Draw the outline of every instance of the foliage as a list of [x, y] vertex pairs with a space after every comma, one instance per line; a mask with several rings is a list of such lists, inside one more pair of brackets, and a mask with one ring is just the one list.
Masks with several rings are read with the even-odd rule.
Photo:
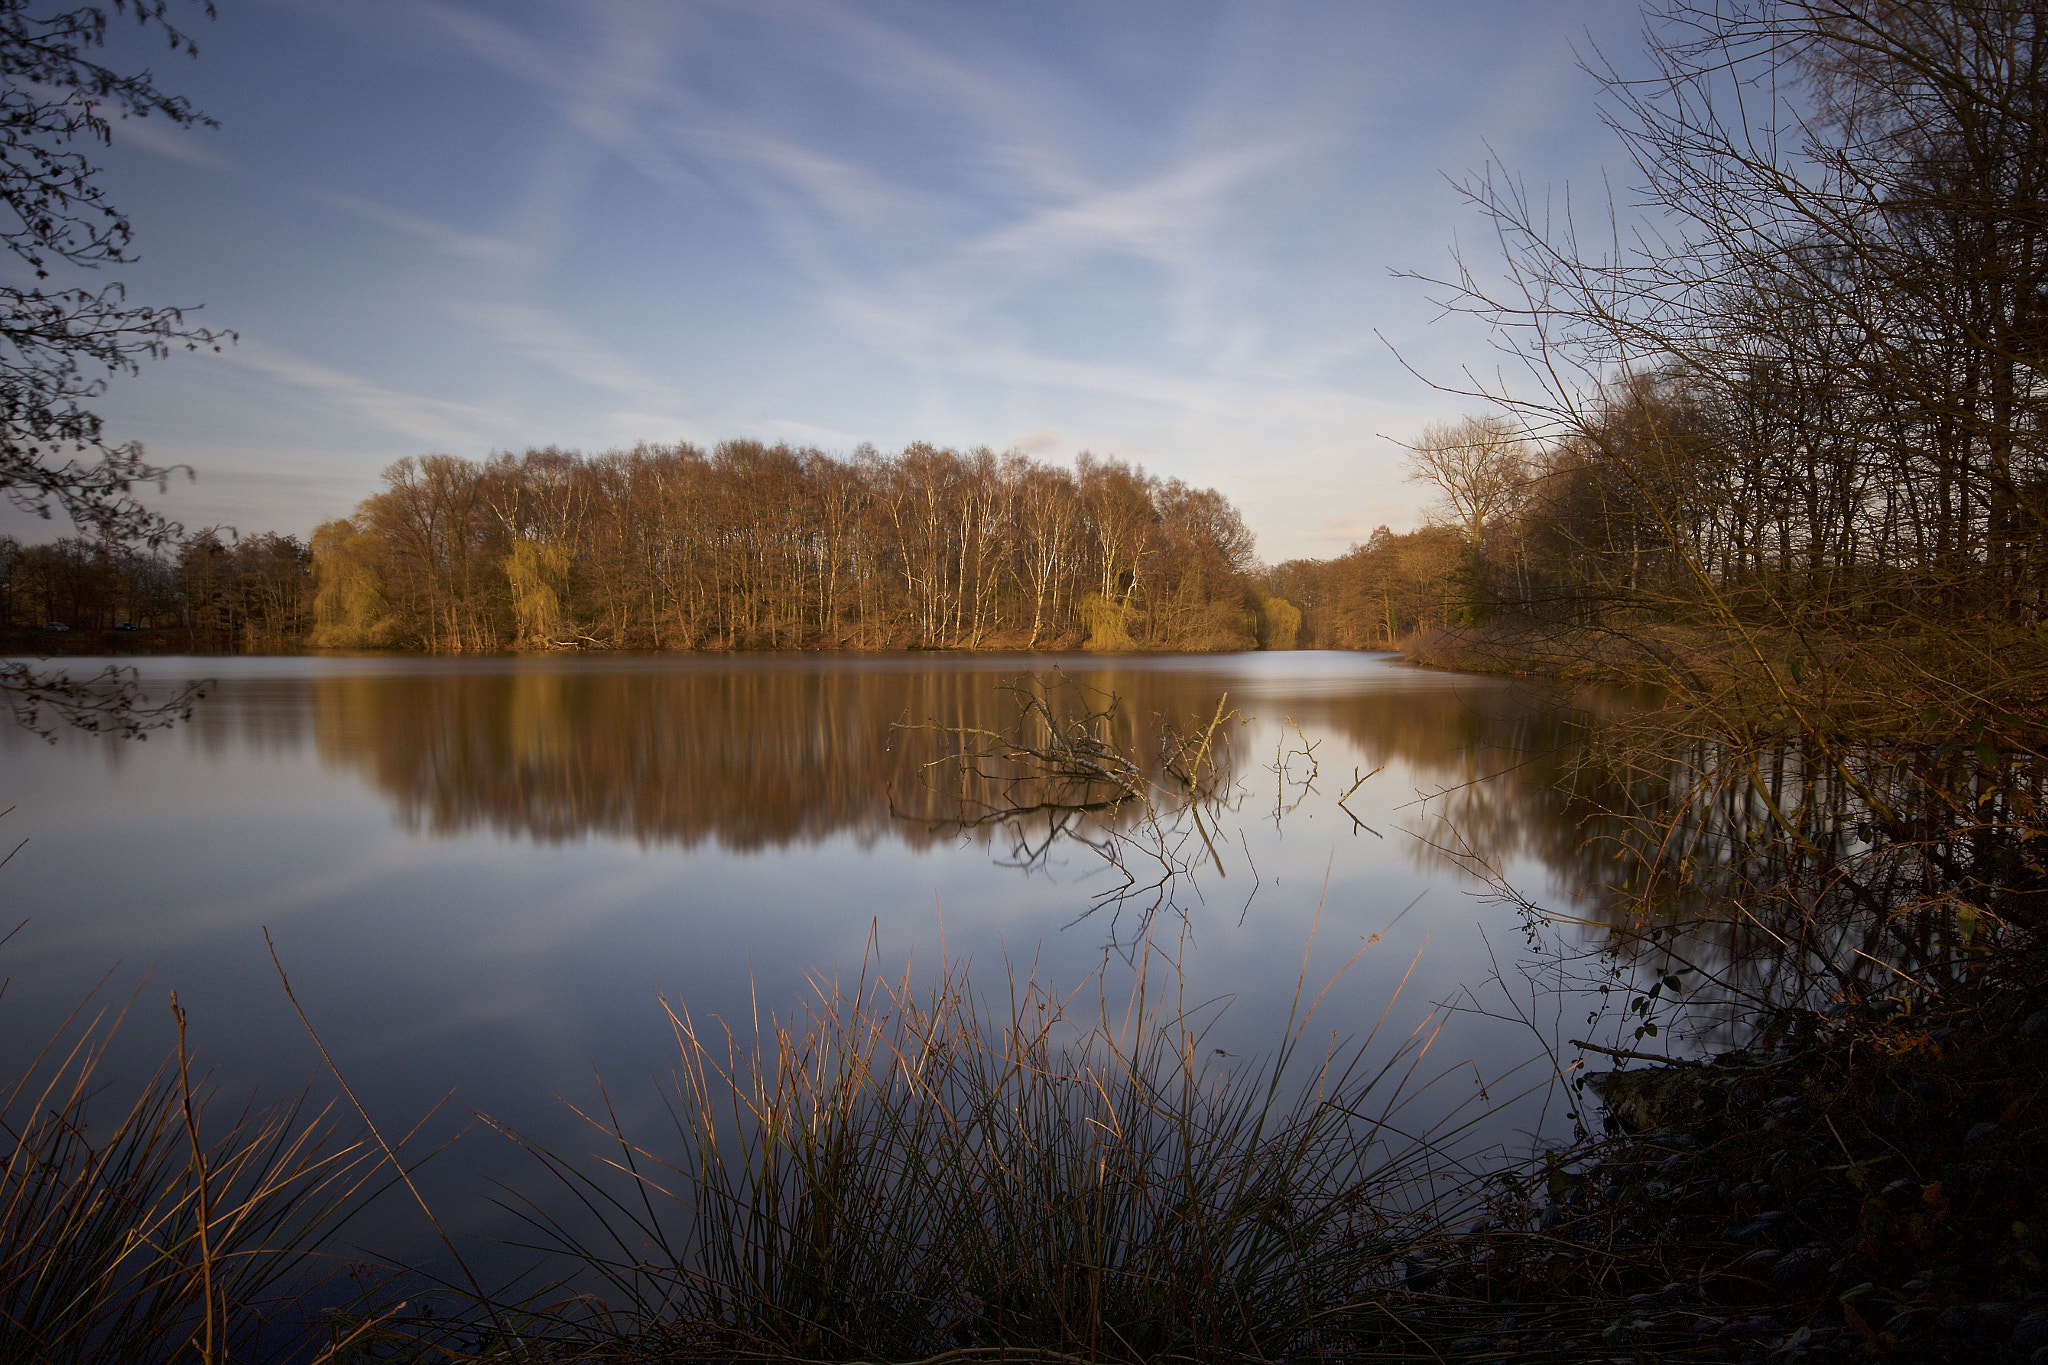
[[[209, 527], [153, 549], [79, 537], [23, 547], [9, 537], [0, 537], [0, 630], [36, 634], [41, 645], [76, 642], [103, 650], [110, 640], [136, 644], [169, 644], [189, 650], [286, 649], [297, 647], [307, 634], [318, 606], [309, 590], [311, 554], [295, 537], [268, 534], [243, 537]], [[54, 638], [45, 628], [53, 620], [67, 629]]]
[[310, 550], [311, 560], [320, 566], [313, 602], [313, 627], [307, 642], [317, 647], [372, 648], [389, 645], [395, 632], [384, 597], [382, 574], [378, 566], [378, 544], [349, 519], [324, 522], [314, 532]]
[[1260, 594], [1257, 600], [1257, 629], [1260, 648], [1271, 650], [1295, 649], [1304, 622], [1302, 613], [1294, 604], [1281, 597]]
[[571, 565], [570, 555], [564, 547], [521, 540], [515, 543], [503, 566], [512, 593], [519, 643], [544, 648], [554, 644], [562, 629], [561, 600]]
[[1293, 560], [1271, 568], [1262, 577], [1269, 595], [1294, 607], [1301, 614], [1296, 643], [1306, 648], [1395, 648], [1417, 632], [1465, 619], [1468, 613], [1468, 553], [1456, 530], [1432, 525], [1400, 536], [1384, 526], [1377, 529], [1368, 542], [1331, 561]]
[[1118, 602], [1090, 592], [1083, 596], [1078, 607], [1078, 615], [1086, 633], [1085, 648], [1100, 652], [1123, 652], [1135, 648], [1135, 642], [1129, 633], [1127, 625], [1128, 609]]
[[963, 453], [916, 443], [892, 458], [867, 450], [846, 461], [813, 450], [729, 440], [708, 454], [683, 444], [586, 457], [549, 448], [479, 464], [437, 454], [398, 462], [349, 520], [327, 524], [314, 538], [318, 644], [391, 644], [440, 652], [576, 648], [1036, 647], [1245, 649], [1255, 644], [1249, 532], [1220, 494], [1153, 477], [1123, 462], [1081, 458], [1074, 472], [984, 450]]

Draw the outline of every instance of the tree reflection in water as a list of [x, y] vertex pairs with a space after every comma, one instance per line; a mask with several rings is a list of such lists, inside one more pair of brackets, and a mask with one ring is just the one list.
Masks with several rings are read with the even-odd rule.
[[[1174, 771], [1241, 679], [1216, 669], [1085, 662], [1051, 671], [1042, 660], [960, 666], [929, 656], [891, 666], [766, 662], [756, 667], [524, 668], [320, 677], [313, 681], [313, 725], [323, 758], [364, 774], [414, 831], [442, 835], [478, 830], [547, 842], [597, 837], [758, 853], [841, 838], [924, 848], [971, 838], [1033, 871], [1065, 840], [1103, 851], [1117, 867], [1106, 903], [1139, 895], [1146, 914], [1232, 875], [1248, 894], [1260, 875], [1237, 833], [1254, 787], [1272, 781], [1279, 815], [1313, 789], [1327, 802], [1382, 764], [1417, 791], [1391, 830], [1421, 867], [1475, 871], [1526, 912], [1581, 989], [1618, 964], [1646, 980], [1681, 975], [1694, 1024], [1721, 1038], [1755, 1000], [1802, 1001], [1879, 989], [1897, 972], [1926, 980], [1970, 958], [1968, 917], [1897, 912], [1967, 902], [1995, 856], [1982, 831], [1887, 838], [1854, 788], [1793, 744], [1741, 755], [1703, 744], [1647, 743], [1631, 728], [1650, 700], [1613, 691], [1553, 692], [1469, 678], [1453, 686], [1311, 690], [1278, 698], [1240, 690], [1223, 708], [1248, 715], [1217, 726], [1196, 785]], [[1021, 748], [1019, 697], [1033, 696], [1020, 719], [1040, 728], [1081, 721], [1091, 744], [1125, 764], [1123, 788], [1055, 791], [1043, 784], [1048, 753]], [[1314, 753], [1332, 735], [1364, 758], [1361, 770], [1323, 778]], [[1255, 714], [1282, 734], [1278, 749], [1255, 753], [1239, 722]], [[1050, 687], [1025, 695], [1012, 689], [1034, 675]]]
[[[458, 671], [317, 677], [313, 682], [313, 726], [324, 759], [359, 772], [393, 802], [407, 828], [438, 835], [480, 830], [549, 842], [598, 836], [754, 852], [849, 835], [862, 841], [951, 839], [969, 810], [995, 807], [1015, 773], [956, 771], [954, 784], [934, 781], [934, 765], [959, 752], [949, 735], [1013, 730], [1017, 700], [1006, 687], [1031, 670], [835, 667], [814, 668]], [[1525, 758], [1575, 740], [1579, 732], [1544, 698], [1486, 680], [1460, 680], [1469, 686], [1288, 695], [1285, 712], [1311, 732], [1338, 734], [1380, 764], [1399, 764], [1423, 783], [1468, 791], [1457, 813], [1511, 828], [1550, 809], [1527, 804], [1533, 785]], [[1060, 678], [1118, 703], [1096, 719], [1093, 733], [1167, 793], [1181, 781], [1167, 773], [1187, 735], [1214, 719], [1219, 698], [1239, 682], [1210, 672], [1140, 666], [1061, 669]], [[1211, 755], [1215, 791], [1243, 785], [1256, 771], [1234, 743]], [[1230, 704], [1277, 721], [1257, 694], [1239, 694]], [[1569, 829], [1530, 835], [1530, 849], [1551, 848]], [[1498, 773], [1514, 779], [1504, 787], [1477, 782]]]
[[[1660, 1010], [1683, 1018], [1688, 1036], [1711, 1046], [1742, 1046], [1759, 1021], [1783, 1020], [1780, 1011], [1876, 998], [1904, 987], [1936, 993], [1984, 965], [1993, 934], [2040, 918], [2043, 876], [2027, 849], [2028, 813], [2041, 807], [2040, 775], [2023, 755], [1877, 740], [1824, 743], [1807, 736], [1739, 744], [1687, 733], [1649, 699], [1608, 694], [1556, 713], [1495, 720], [1500, 749], [1519, 757], [1512, 781], [1451, 784], [1431, 796], [1434, 850], [1488, 881], [1499, 898], [1522, 909], [1532, 930], [1573, 918], [1596, 931], [1578, 953], [1565, 952], [1552, 964], [1559, 985], [1586, 988], [1628, 977], [1660, 983], [1651, 997], [1636, 996], [1618, 1022], [1631, 1043], [1658, 1036]], [[1569, 916], [1520, 887], [1502, 871], [1517, 855], [1538, 857], [1573, 899]], [[1688, 1002], [1679, 1009], [1664, 988], [1684, 989]]]
[[[1249, 849], [1233, 830], [1253, 789], [1270, 781], [1279, 820], [1313, 791], [1328, 804], [1377, 768], [1423, 797], [1400, 810], [1411, 856], [1422, 868], [1542, 866], [1548, 887], [1523, 889], [1596, 930], [1595, 947], [1629, 933], [1637, 909], [1617, 884], [1608, 847], [1626, 825], [1600, 812], [1609, 792], [1586, 785], [1588, 724], [1631, 707], [1630, 699], [1591, 693], [1569, 699], [1492, 680], [1400, 673], [1397, 685], [1312, 688], [1276, 695], [1226, 671], [1151, 663], [950, 667], [931, 656], [888, 666], [763, 661], [757, 666], [476, 669], [315, 678], [313, 723], [322, 757], [363, 774], [411, 830], [440, 836], [476, 831], [549, 842], [598, 837], [759, 853], [840, 838], [922, 847], [974, 838], [1030, 871], [1065, 838], [1123, 855], [1130, 875], [1116, 878], [1160, 905], [1209, 877], [1258, 884]], [[1108, 787], [1054, 792], [1043, 784], [1045, 758], [1020, 750], [1019, 683], [1037, 677], [1044, 686], [1021, 719], [1040, 728], [1084, 721], [1089, 741], [1128, 765], [1119, 800]], [[1323, 778], [1314, 756], [1332, 736], [1363, 758], [1359, 769]], [[1169, 860], [1176, 885], [1141, 876], [1134, 855]], [[1192, 786], [1183, 770], [1194, 734], [1212, 738]], [[1242, 731], [1254, 716], [1278, 729], [1277, 743]]]

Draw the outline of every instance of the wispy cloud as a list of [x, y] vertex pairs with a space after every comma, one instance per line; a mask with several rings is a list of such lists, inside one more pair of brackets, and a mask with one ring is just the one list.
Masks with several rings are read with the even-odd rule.
[[314, 200], [365, 222], [425, 243], [450, 258], [511, 269], [529, 270], [538, 263], [538, 252], [529, 244], [503, 237], [466, 231], [375, 201], [326, 189], [308, 189], [306, 193]]
[[160, 119], [129, 117], [114, 122], [112, 135], [115, 140], [138, 147], [152, 154], [190, 166], [212, 170], [227, 171], [238, 169], [234, 161], [209, 144], [208, 138], [217, 138], [218, 134], [184, 128]]
[[1084, 128], [1101, 133], [1103, 109], [1080, 88], [1053, 75], [1045, 66], [993, 43], [980, 45], [969, 58], [952, 55], [937, 43], [849, 6], [810, 0], [775, 0], [757, 7], [728, 0], [728, 6], [753, 13], [782, 32], [802, 32], [810, 37], [797, 48], [801, 58], [891, 102], [928, 111], [955, 127], [961, 166], [981, 171], [1001, 193], [1057, 197], [1084, 193], [1091, 183], [1075, 150], [1089, 140]]
[[1169, 264], [1188, 264], [1190, 238], [1209, 223], [1232, 194], [1242, 191], [1250, 179], [1279, 165], [1298, 149], [1284, 142], [1257, 146], [1197, 150], [1136, 183], [1114, 185], [1074, 195], [1028, 213], [1015, 222], [961, 243], [958, 256], [977, 263], [1007, 258], [1036, 273], [1085, 251], [1125, 250]]
[[569, 378], [605, 392], [625, 397], [677, 415], [691, 406], [688, 399], [676, 389], [652, 379], [613, 350], [592, 339], [566, 317], [538, 307], [514, 303], [474, 305], [464, 311], [521, 354]]
[[809, 208], [832, 222], [835, 226], [866, 234], [894, 233], [926, 220], [920, 217], [942, 207], [930, 196], [916, 193], [849, 159], [757, 130], [733, 128], [682, 129], [681, 134], [695, 146], [744, 174], [750, 172], [773, 180], [795, 192]]
[[448, 450], [466, 450], [488, 441], [494, 421], [491, 414], [475, 406], [396, 391], [302, 357], [274, 345], [247, 338], [223, 354], [233, 363], [295, 388], [335, 412], [414, 440], [427, 447]]
[[[1070, 0], [988, 8], [925, 0], [600, 0], [508, 6], [474, 0], [270, 0], [275, 32], [314, 38], [322, 81], [376, 91], [379, 141], [310, 187], [282, 137], [223, 142], [219, 165], [245, 164], [234, 184], [298, 200], [291, 250], [330, 268], [277, 267], [267, 279], [305, 290], [299, 319], [376, 317], [418, 365], [378, 384], [307, 357], [346, 355], [280, 305], [235, 359], [312, 414], [345, 413], [406, 440], [478, 453], [493, 440], [601, 441], [753, 433], [839, 446], [920, 436], [973, 443], [1014, 432], [1043, 452], [1110, 448], [1222, 484], [1256, 521], [1261, 504], [1285, 520], [1280, 539], [1316, 543], [1405, 517], [1392, 448], [1374, 438], [1448, 413], [1378, 342], [1376, 328], [1428, 363], [1471, 356], [1457, 327], [1426, 330], [1428, 305], [1386, 275], [1446, 240], [1457, 205], [1437, 173], [1482, 157], [1487, 139], [1549, 147], [1574, 126], [1552, 110], [1571, 85], [1568, 35], [1585, 20], [1632, 30], [1635, 0], [1445, 0], [1426, 17], [1392, 0], [1306, 0], [1283, 8], [1221, 0], [1149, 10]], [[1352, 502], [1348, 522], [1278, 488], [1278, 470]], [[212, 149], [180, 136], [150, 150], [199, 166]], [[303, 234], [308, 199], [325, 215]]]
[[676, 93], [664, 80], [671, 54], [670, 32], [665, 14], [642, 7], [593, 11], [592, 41], [575, 50], [552, 49], [492, 16], [439, 0], [424, 0], [416, 16], [474, 58], [547, 94], [573, 130], [600, 144], [654, 182], [674, 188], [698, 183], [695, 176], [664, 141], [650, 132], [648, 114], [671, 105]]

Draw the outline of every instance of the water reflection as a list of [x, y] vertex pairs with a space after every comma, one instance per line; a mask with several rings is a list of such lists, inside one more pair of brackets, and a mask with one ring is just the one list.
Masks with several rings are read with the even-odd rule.
[[[839, 842], [921, 851], [970, 839], [1013, 855], [1043, 834], [974, 823], [969, 816], [1033, 799], [1014, 785], [1023, 773], [955, 763], [965, 733], [1012, 734], [1018, 717], [1017, 683], [1052, 684], [1069, 711], [1108, 708], [1099, 736], [1174, 794], [1162, 771], [1162, 745], [1203, 726], [1225, 698], [1237, 714], [1216, 753], [1215, 793], [1229, 824], [1303, 822], [1320, 810], [1362, 837], [1393, 835], [1386, 852], [1423, 872], [1519, 876], [1517, 889], [1586, 924], [1603, 947], [1640, 929], [1644, 898], [1627, 876], [1643, 855], [1614, 853], [1659, 827], [1639, 814], [1679, 804], [1675, 790], [1632, 790], [1584, 762], [1590, 735], [1641, 700], [1612, 692], [1557, 693], [1496, 679], [1422, 672], [1369, 656], [1304, 654], [1092, 662], [992, 656], [793, 656], [657, 659], [187, 661], [217, 671], [216, 695], [173, 740], [214, 758], [312, 749], [330, 771], [354, 777], [383, 801], [407, 833], [436, 840], [478, 834], [551, 846], [610, 839], [655, 848], [762, 854]], [[1245, 845], [1227, 832], [1205, 855], [1220, 871]], [[1714, 952], [1726, 960], [1754, 945], [1722, 925]], [[1363, 805], [1335, 801], [1375, 769]], [[37, 745], [32, 737], [0, 731], [0, 749]], [[1101, 820], [1127, 826], [1138, 814], [1126, 807]], [[100, 746], [113, 767], [126, 761], [120, 746]]]
[[[387, 798], [410, 831], [447, 835], [478, 830], [550, 842], [598, 836], [688, 847], [708, 840], [725, 850], [756, 851], [849, 836], [865, 844], [886, 836], [915, 846], [951, 835], [961, 811], [1002, 799], [997, 779], [944, 762], [960, 732], [1010, 733], [1018, 706], [1005, 684], [1033, 676], [1070, 680], [1072, 704], [1113, 697], [1118, 705], [1105, 740], [1157, 775], [1165, 735], [1201, 727], [1223, 698], [1269, 722], [1292, 720], [1310, 737], [1334, 733], [1374, 765], [1396, 765], [1438, 796], [1438, 809], [1497, 855], [1560, 854], [1578, 841], [1577, 818], [1549, 790], [1579, 733], [1550, 700], [1481, 679], [1444, 687], [1428, 675], [1398, 675], [1399, 687], [1367, 679], [1350, 695], [1286, 687], [1222, 670], [1013, 666], [897, 670], [838, 667], [642, 672], [562, 670], [315, 678], [310, 716], [322, 758], [358, 773]], [[1247, 792], [1278, 780], [1258, 738], [1235, 726], [1219, 756], [1223, 784]], [[1323, 788], [1349, 786], [1355, 772], [1319, 774]]]
[[[709, 1016], [785, 1010], [806, 997], [805, 971], [856, 971], [875, 932], [885, 960], [1043, 961], [1049, 979], [1076, 982], [1102, 966], [1106, 918], [1067, 930], [1103, 879], [1086, 850], [1039, 878], [1002, 865], [1012, 846], [958, 825], [962, 813], [1004, 798], [1012, 775], [934, 764], [959, 730], [1005, 731], [1017, 713], [1006, 682], [1056, 671], [1045, 658], [774, 658], [527, 660], [153, 660], [152, 686], [213, 673], [220, 684], [192, 722], [144, 746], [0, 731], [10, 839], [29, 838], [4, 884], [27, 929], [9, 945], [10, 1005], [33, 1039], [116, 960], [158, 975], [212, 1025], [226, 1092], [304, 1080], [305, 1051], [278, 991], [258, 926], [273, 928], [345, 1067], [358, 1068], [374, 1111], [412, 1120], [458, 1083], [464, 1099], [525, 1130], [581, 1141], [550, 1096], [587, 1094], [588, 1076], [642, 1077], [671, 1065], [648, 1003], [659, 986]], [[1758, 995], [1843, 952], [1783, 930], [1830, 895], [1864, 894], [1855, 815], [1796, 754], [1767, 769], [1766, 790], [1851, 842], [1821, 846], [1789, 875], [1744, 843], [1755, 803], [1705, 807], [1691, 777], [1726, 766], [1719, 755], [1666, 752], [1632, 766], [1583, 762], [1590, 738], [1636, 703], [1615, 695], [1560, 696], [1494, 679], [1419, 672], [1360, 655], [1058, 661], [1057, 673], [1120, 704], [1100, 735], [1158, 777], [1167, 722], [1188, 733], [1227, 699], [1245, 723], [1231, 727], [1191, 908], [1190, 998], [1235, 1000], [1217, 1044], [1252, 1054], [1282, 1030], [1312, 932], [1322, 934], [1308, 977], [1336, 972], [1368, 937], [1385, 941], [1350, 979], [1365, 1026], [1400, 988], [1418, 1005], [1486, 995], [1491, 972], [1515, 978], [1522, 922], [1514, 907], [1475, 902], [1460, 871], [1483, 869], [1568, 923], [1555, 938], [1589, 972], [1617, 945], [1649, 972], [1684, 964]], [[1521, 1022], [1462, 1015], [1440, 1050], [1494, 1079], [1542, 1053], [1567, 1059], [1588, 1011], [1624, 1000], [1621, 992], [1546, 999], [1541, 1045]], [[518, 1174], [511, 1155], [471, 1146], [437, 1178], [451, 1201]], [[1667, 846], [1692, 858], [1671, 896], [1647, 896], [1639, 879]], [[1498, 1134], [1555, 1133], [1555, 1113], [1500, 1114]], [[1764, 886], [1791, 888], [1775, 930], [1759, 925]], [[491, 1209], [461, 1203], [469, 1226], [490, 1227]]]
[[[0, 737], [26, 851], [9, 867], [7, 888], [31, 927], [10, 944], [8, 1003], [34, 1038], [115, 961], [181, 992], [227, 1094], [302, 1084], [314, 1060], [283, 1001], [259, 929], [269, 928], [328, 1044], [374, 1114], [408, 1126], [458, 1087], [447, 1127], [470, 1105], [540, 1139], [580, 1150], [585, 1136], [552, 1097], [589, 1098], [594, 1070], [630, 1119], [660, 1124], [659, 1092], [639, 1082], [674, 1065], [652, 994], [660, 988], [708, 1019], [786, 1012], [807, 998], [806, 971], [856, 973], [873, 938], [883, 965], [974, 959], [997, 981], [1013, 961], [1067, 986], [1103, 969], [1107, 920], [1068, 927], [1104, 878], [1092, 853], [1027, 876], [957, 827], [964, 808], [1001, 794], [933, 761], [958, 729], [1004, 730], [1016, 713], [1005, 682], [1055, 670], [1046, 658], [757, 658], [154, 660], [152, 686], [212, 674], [220, 683], [190, 724], [142, 746]], [[1363, 1031], [1402, 989], [1405, 1021], [1482, 984], [1496, 963], [1489, 943], [1513, 945], [1515, 918], [1469, 899], [1446, 828], [1540, 894], [1597, 917], [1600, 868], [1584, 860], [1585, 814], [1558, 784], [1580, 735], [1552, 698], [1498, 680], [1425, 673], [1360, 655], [1057, 661], [1061, 674], [1121, 704], [1103, 737], [1157, 774], [1165, 725], [1207, 722], [1224, 694], [1242, 716], [1221, 756], [1224, 811], [1190, 908], [1185, 975], [1189, 1000], [1233, 1001], [1213, 1043], [1250, 1057], [1282, 1035], [1299, 979], [1330, 980], [1371, 936], [1382, 940], [1330, 999], [1332, 1028]], [[518, 1153], [472, 1137], [425, 1176], [453, 1225], [514, 1234], [482, 1192], [527, 1178]], [[1442, 1063], [1475, 1062], [1424, 1101], [1448, 1114], [1537, 1053], [1523, 1028], [1465, 1014], [1440, 1039]], [[1563, 1121], [1538, 1101], [1479, 1133], [1520, 1142]], [[391, 1247], [420, 1232], [380, 1226], [365, 1240]], [[136, 1065], [158, 1059], [138, 1032]], [[1335, 801], [1376, 768], [1346, 807]]]
[[[1676, 789], [1634, 790], [1585, 757], [1602, 724], [1638, 709], [1641, 699], [1610, 691], [1564, 695], [1496, 680], [1361, 667], [1353, 655], [1335, 687], [1315, 672], [1204, 665], [1049, 666], [1044, 660], [918, 660], [913, 667], [876, 666], [872, 661], [765, 662], [743, 667], [641, 669], [597, 666], [317, 677], [308, 714], [322, 759], [364, 777], [412, 832], [444, 837], [479, 831], [549, 843], [596, 838], [754, 854], [841, 839], [921, 850], [966, 839], [993, 846], [998, 860], [1032, 868], [1044, 858], [1050, 822], [994, 824], [974, 816], [1036, 800], [1016, 771], [954, 762], [966, 736], [1016, 733], [1019, 683], [1050, 685], [1071, 714], [1103, 707], [1102, 741], [1135, 759], [1169, 806], [1180, 793], [1161, 768], [1171, 736], [1198, 730], [1227, 698], [1240, 717], [1222, 736], [1208, 816], [1110, 851], [1116, 878], [1097, 904], [1140, 896], [1138, 923], [1204, 876], [1258, 878], [1252, 847], [1232, 830], [1249, 822], [1281, 826], [1332, 806], [1367, 770], [1386, 769], [1399, 787], [1350, 832], [1395, 837], [1387, 851], [1427, 875], [1474, 874], [1566, 922], [1570, 953], [1622, 952], [1660, 975], [1682, 967], [1734, 989], [1694, 1003], [1732, 1018], [1730, 1003], [1790, 974], [1777, 936], [1727, 909], [1725, 889], [1697, 877], [1659, 902], [1660, 932], [1648, 938], [1642, 867]], [[1142, 809], [1127, 804], [1065, 832], [1130, 838]], [[275, 739], [275, 718], [256, 718], [266, 739]]]

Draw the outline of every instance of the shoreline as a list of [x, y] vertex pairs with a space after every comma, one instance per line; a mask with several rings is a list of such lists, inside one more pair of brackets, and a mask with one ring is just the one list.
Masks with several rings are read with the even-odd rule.
[[[861, 655], [906, 654], [933, 656], [1019, 654], [1090, 658], [1142, 657], [1178, 654], [1228, 656], [1241, 654], [1311, 652], [1294, 650], [1270, 651], [1257, 646], [1205, 649], [1174, 645], [1113, 650], [1091, 649], [1079, 644], [1029, 647], [1019, 641], [998, 641], [979, 646], [930, 647], [903, 643], [880, 645], [737, 646], [704, 648], [635, 649], [599, 647], [568, 649], [479, 651], [435, 651], [419, 649], [292, 646], [256, 649], [208, 649], [180, 634], [178, 639], [154, 632], [96, 632], [77, 630], [58, 634], [46, 632], [14, 632], [0, 635], [0, 657], [43, 659], [182, 656], [201, 657], [375, 657], [441, 659], [500, 659], [597, 657], [614, 656], [647, 658], [827, 654]], [[1382, 653], [1390, 651], [1340, 650], [1344, 653]]]
[[1884, 1360], [2037, 1362], [2048, 1359], [2048, 1187], [2038, 1159], [2048, 1128], [2039, 1078], [2048, 1074], [2048, 999], [2038, 971], [1976, 981], [1967, 998], [1919, 1004], [1896, 997], [1768, 1017], [1752, 1047], [1701, 1060], [1615, 1070], [1587, 1078], [1619, 1131], [1557, 1156], [1522, 1180], [1506, 1172], [1495, 1228], [1454, 1242], [1435, 1299], [1467, 1316], [1516, 1319], [1474, 1349], [1518, 1360], [1636, 1352], [1636, 1360]]

